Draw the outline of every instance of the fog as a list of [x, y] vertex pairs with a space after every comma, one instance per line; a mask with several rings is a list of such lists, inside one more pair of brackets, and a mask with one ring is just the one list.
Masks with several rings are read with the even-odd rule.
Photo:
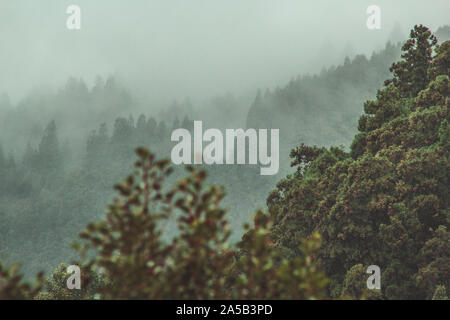
[[[92, 85], [96, 76], [116, 75], [121, 78], [138, 101], [164, 103], [188, 97], [194, 101], [200, 101], [227, 92], [240, 96], [253, 96], [258, 88], [270, 88], [287, 83], [291, 77], [320, 70], [324, 66], [341, 63], [346, 55], [361, 53], [370, 55], [373, 50], [382, 48], [390, 37], [406, 36], [413, 24], [422, 23], [434, 30], [448, 21], [450, 2], [443, 0], [435, 0], [432, 7], [428, 2], [410, 1], [347, 1], [241, 0], [214, 1], [206, 0], [169, 0], [151, 1], [137, 0], [127, 3], [121, 0], [76, 0], [68, 1], [0, 0], [0, 93], [6, 92], [14, 105], [31, 90], [40, 89], [54, 90], [63, 85], [69, 76], [81, 78]], [[67, 30], [66, 25], [66, 8], [70, 3], [81, 7], [81, 30]], [[381, 8], [381, 30], [367, 30], [367, 6], [375, 4]]]
[[[224, 165], [200, 165], [208, 172], [208, 184], [223, 186], [226, 194], [222, 204], [228, 212], [233, 244], [243, 236], [242, 223], [250, 221], [257, 209], [267, 210], [266, 201], [279, 182], [297, 169], [291, 167], [290, 151], [302, 144], [321, 147], [340, 146], [348, 151], [356, 133], [365, 102], [375, 98], [384, 81], [393, 77], [388, 68], [400, 58], [401, 46], [414, 25], [423, 24], [433, 31], [448, 23], [449, 0], [435, 0], [431, 3], [414, 1], [366, 1], [222, 0], [160, 0], [156, 1], [92, 0], [0, 0], [0, 260], [28, 262], [24, 271], [28, 276], [40, 270], [49, 271], [63, 261], [70, 261], [76, 254], [69, 248], [86, 225], [104, 217], [105, 209], [115, 194], [113, 187], [130, 173], [136, 160], [135, 148], [145, 146], [159, 158], [171, 158], [174, 144], [170, 137], [175, 129], [182, 128], [194, 135], [193, 120], [202, 120], [205, 128], [231, 129], [236, 128], [279, 129], [279, 171], [267, 176], [260, 175], [260, 167], [254, 164]], [[381, 30], [368, 30], [366, 8], [374, 4], [381, 8]], [[66, 11], [71, 4], [81, 7], [81, 30], [69, 30], [65, 24], [69, 16]], [[185, 176], [183, 166], [173, 165], [176, 169], [166, 186]], [[450, 26], [440, 29], [441, 37], [450, 39]], [[168, 239], [177, 233], [175, 223], [169, 224]]]

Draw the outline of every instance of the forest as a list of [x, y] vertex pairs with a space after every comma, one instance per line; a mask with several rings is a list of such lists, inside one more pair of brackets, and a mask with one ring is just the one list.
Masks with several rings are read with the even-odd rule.
[[[323, 69], [320, 73], [299, 75], [284, 86], [258, 92], [249, 107], [231, 94], [215, 97], [207, 110], [196, 108], [188, 100], [174, 103], [160, 112], [135, 114], [135, 99], [118, 78], [99, 78], [91, 88], [81, 79], [71, 78], [59, 91], [52, 93], [33, 92], [13, 106], [6, 94], [0, 100], [0, 299], [397, 299], [447, 299], [450, 288], [450, 172], [449, 168], [450, 144], [450, 26], [442, 27], [434, 33], [422, 25], [415, 25], [406, 41], [388, 44], [368, 57], [362, 54], [344, 60], [342, 64]], [[205, 113], [207, 126], [220, 128], [243, 125], [247, 128], [280, 129], [280, 170], [275, 176], [260, 176], [260, 165], [200, 165], [176, 166], [170, 163], [171, 132], [181, 127], [193, 133], [193, 122]], [[81, 290], [69, 290], [66, 286], [68, 265], [80, 265], [83, 284]], [[366, 286], [368, 265], [379, 265], [382, 273], [381, 290], [369, 290]]]

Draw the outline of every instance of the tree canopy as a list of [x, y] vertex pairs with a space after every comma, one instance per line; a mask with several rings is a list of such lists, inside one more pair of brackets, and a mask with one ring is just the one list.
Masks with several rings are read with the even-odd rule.
[[[386, 82], [387, 86], [378, 91], [376, 100], [367, 102], [364, 106], [365, 114], [359, 119], [359, 132], [355, 137], [349, 153], [337, 147], [323, 148], [302, 145], [291, 152], [292, 165], [298, 168], [296, 173], [283, 179], [269, 197], [267, 203], [274, 222], [272, 234], [278, 246], [284, 249], [287, 256], [295, 257], [302, 254], [297, 251], [299, 239], [318, 231], [324, 239], [319, 254], [320, 265], [332, 280], [328, 289], [331, 296], [339, 296], [343, 293], [349, 293], [348, 284], [360, 266], [379, 265], [382, 271], [382, 295], [372, 293], [372, 298], [405, 299], [431, 299], [436, 291], [449, 290], [450, 254], [449, 228], [450, 216], [449, 146], [450, 128], [449, 72], [450, 42], [445, 42], [436, 47], [436, 41], [427, 28], [417, 25], [411, 33], [411, 38], [403, 47], [403, 60], [393, 64], [394, 80]], [[362, 292], [360, 287], [349, 292]], [[432, 58], [432, 48], [436, 53]]]

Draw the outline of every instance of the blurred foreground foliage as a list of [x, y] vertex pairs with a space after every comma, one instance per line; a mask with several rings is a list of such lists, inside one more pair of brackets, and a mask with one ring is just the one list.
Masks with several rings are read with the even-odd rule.
[[[187, 167], [188, 175], [173, 186], [165, 188], [164, 182], [172, 171], [168, 160], [158, 160], [146, 149], [140, 147], [137, 151], [138, 158], [133, 174], [115, 187], [118, 195], [109, 207], [105, 218], [99, 222], [89, 224], [80, 235], [81, 243], [74, 244], [74, 248], [80, 252], [81, 261], [72, 263], [81, 266], [81, 290], [70, 290], [65, 286], [68, 278], [66, 263], [59, 265], [44, 283], [39, 282], [35, 289], [20, 283], [20, 278], [13, 273], [1, 273], [0, 297], [12, 299], [36, 298], [41, 299], [321, 299], [325, 298], [327, 279], [317, 266], [314, 257], [320, 245], [320, 235], [314, 234], [299, 245], [300, 256], [293, 259], [284, 258], [279, 249], [272, 243], [270, 233], [272, 224], [268, 215], [260, 211], [256, 213], [253, 226], [246, 225], [246, 233], [235, 249], [227, 242], [231, 231], [225, 218], [226, 211], [219, 206], [224, 194], [221, 188], [213, 185], [205, 186], [206, 172], [198, 168]], [[170, 239], [164, 239], [164, 231], [174, 219], [179, 231]], [[39, 287], [44, 289], [38, 295]]]
[[[67, 290], [65, 284], [68, 277], [65, 264], [59, 265], [45, 282], [40, 274], [34, 285], [24, 283], [16, 268], [0, 267], [0, 298], [7, 299], [316, 299], [348, 297], [360, 299], [447, 299], [450, 288], [450, 175], [450, 114], [449, 110], [450, 40], [439, 44], [428, 28], [421, 25], [414, 27], [407, 42], [402, 47], [402, 61], [392, 64], [393, 79], [387, 80], [374, 101], [367, 101], [358, 123], [359, 133], [355, 136], [349, 152], [337, 147], [326, 148], [302, 144], [291, 152], [292, 164], [298, 170], [281, 181], [267, 199], [269, 214], [257, 211], [253, 226], [245, 225], [246, 232], [236, 247], [229, 245], [230, 228], [225, 218], [226, 212], [219, 204], [225, 195], [220, 187], [205, 184], [206, 173], [198, 167], [187, 167], [188, 174], [171, 187], [164, 184], [172, 171], [167, 160], [156, 160], [153, 154], [143, 148], [137, 150], [138, 157], [133, 174], [115, 188], [118, 194], [102, 221], [89, 224], [80, 235], [82, 242], [73, 246], [81, 255], [80, 261], [72, 262], [82, 268], [82, 290]], [[366, 290], [366, 267], [377, 264], [381, 269], [381, 290]], [[52, 153], [51, 149], [44, 144], [41, 150]]]

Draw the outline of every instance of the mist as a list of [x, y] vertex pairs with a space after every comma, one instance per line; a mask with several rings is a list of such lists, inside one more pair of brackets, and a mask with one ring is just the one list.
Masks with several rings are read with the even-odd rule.
[[[434, 30], [448, 21], [449, 3], [444, 0], [435, 0], [432, 7], [426, 2], [396, 1], [319, 1], [309, 2], [289, 0], [248, 0], [210, 1], [205, 0], [133, 1], [132, 5], [116, 0], [39, 1], [25, 0], [0, 0], [0, 7], [0, 91], [8, 94], [12, 103], [16, 103], [32, 90], [56, 90], [70, 77], [81, 78], [92, 85], [96, 76], [118, 75], [126, 83], [135, 98], [148, 108], [150, 102], [160, 104], [187, 98], [197, 102], [204, 101], [216, 95], [231, 92], [238, 96], [253, 96], [258, 88], [269, 88], [286, 83], [292, 77], [302, 74], [318, 72], [321, 68], [342, 62], [345, 56], [363, 53], [369, 55], [374, 50], [380, 49], [395, 32], [408, 36], [409, 28], [420, 22]], [[66, 9], [71, 3], [81, 7], [81, 30], [67, 30], [66, 25]], [[381, 30], [368, 30], [366, 8], [374, 3], [381, 8]]]
[[[291, 166], [293, 149], [305, 145], [324, 149], [335, 146], [334, 153], [348, 156], [367, 102], [377, 98], [377, 93], [392, 76], [390, 66], [400, 59], [402, 45], [415, 25], [423, 25], [450, 41], [449, 0], [436, 0], [432, 3], [413, 1], [364, 1], [232, 0], [222, 1], [200, 0], [134, 0], [128, 4], [122, 0], [13, 0], [0, 0], [0, 259], [7, 261], [28, 261], [24, 273], [29, 275], [41, 269], [49, 271], [63, 261], [76, 257], [69, 247], [87, 224], [102, 218], [115, 194], [114, 186], [129, 175], [136, 160], [136, 147], [145, 147], [159, 159], [170, 159], [173, 146], [171, 135], [175, 129], [184, 128], [193, 136], [194, 119], [202, 121], [205, 129], [279, 129], [279, 146], [273, 149], [277, 151], [277, 174], [261, 176], [259, 166], [248, 163], [198, 165], [207, 172], [207, 184], [223, 187], [226, 194], [222, 203], [229, 217], [232, 242], [237, 243], [244, 232], [243, 223], [249, 222], [258, 209], [266, 210], [273, 191], [291, 175], [301, 176], [302, 170]], [[66, 25], [68, 5], [78, 5], [81, 10], [81, 30], [69, 30]], [[373, 31], [367, 27], [367, 9], [372, 4], [381, 8], [381, 28]], [[172, 163], [176, 168], [167, 185], [185, 176], [184, 166]], [[176, 223], [169, 224], [168, 240], [177, 232]]]

